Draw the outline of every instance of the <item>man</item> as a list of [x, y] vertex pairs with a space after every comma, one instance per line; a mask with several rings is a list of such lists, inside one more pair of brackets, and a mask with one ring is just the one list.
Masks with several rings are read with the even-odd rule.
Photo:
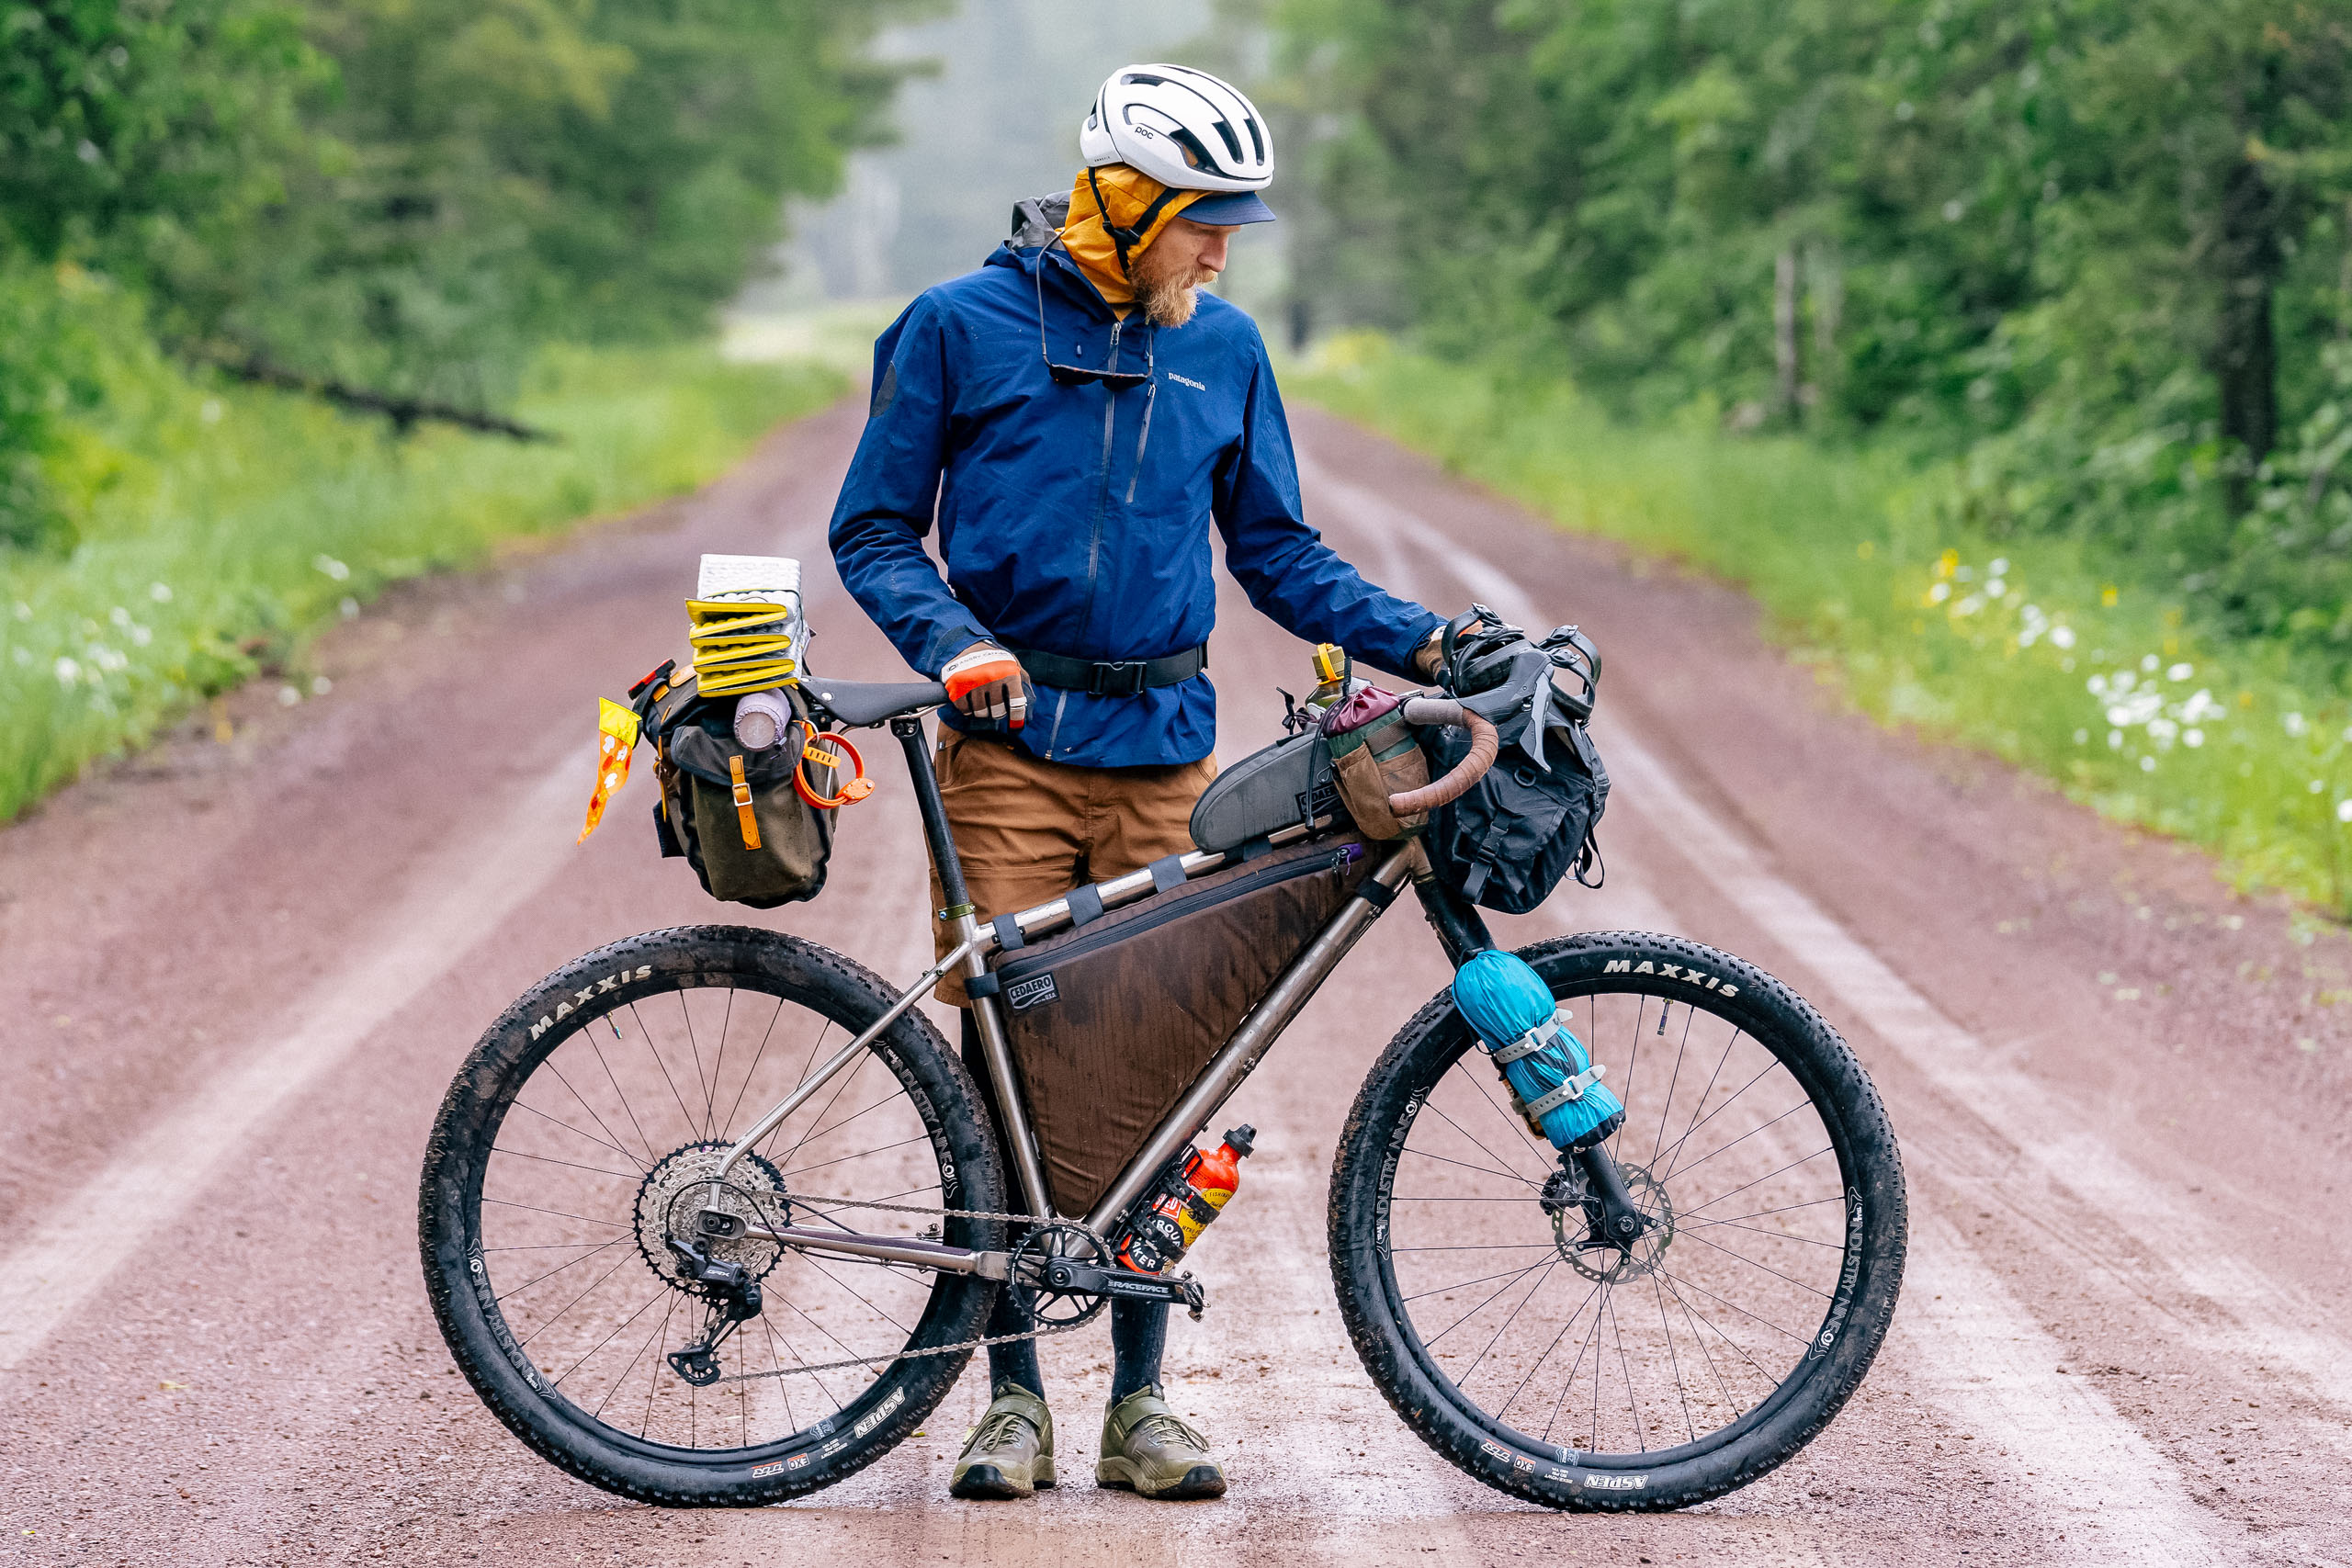
[[[1082, 170], [1059, 231], [1041, 226], [1046, 203], [1023, 203], [1028, 222], [978, 271], [929, 289], [877, 341], [870, 417], [837, 505], [829, 536], [842, 581], [910, 664], [944, 681], [956, 711], [944, 715], [936, 771], [974, 905], [985, 915], [1027, 907], [1190, 848], [1189, 812], [1214, 772], [1215, 696], [1204, 666], [1215, 606], [1210, 528], [1252, 604], [1301, 637], [1340, 643], [1363, 661], [1399, 673], [1433, 662], [1438, 617], [1371, 586], [1304, 524], [1290, 439], [1262, 340], [1245, 313], [1197, 289], [1221, 273], [1235, 228], [1274, 218], [1258, 195], [1273, 173], [1270, 134], [1250, 101], [1222, 80], [1180, 66], [1138, 64], [1108, 78], [1081, 129]], [[1112, 1307], [1114, 1371], [1096, 1481], [1163, 1499], [1218, 1496], [1226, 1482], [1202, 1435], [1170, 1412], [1159, 1387], [1166, 1305], [1120, 1301]], [[1016, 1497], [1054, 1483], [1052, 1431], [1033, 1339], [990, 1348], [991, 1404], [957, 1460], [949, 1488], [958, 1497]], [[1006, 1297], [989, 1325], [991, 1336], [1024, 1333], [1032, 1325]], [[989, 1084], [967, 1013], [965, 1055], [985, 1093]], [[922, 548], [935, 513], [945, 579]]]

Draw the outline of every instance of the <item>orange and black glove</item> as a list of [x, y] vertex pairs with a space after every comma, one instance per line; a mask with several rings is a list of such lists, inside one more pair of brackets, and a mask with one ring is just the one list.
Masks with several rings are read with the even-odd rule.
[[1016, 730], [1024, 727], [1028, 705], [1028, 690], [1022, 667], [1011, 653], [992, 643], [981, 642], [967, 649], [948, 662], [940, 675], [951, 701], [967, 717]]

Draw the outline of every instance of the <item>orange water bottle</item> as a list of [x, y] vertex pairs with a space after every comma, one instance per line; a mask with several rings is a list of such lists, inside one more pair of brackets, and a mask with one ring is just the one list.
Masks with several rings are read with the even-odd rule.
[[1255, 1129], [1246, 1124], [1227, 1132], [1220, 1146], [1211, 1153], [1191, 1150], [1179, 1168], [1173, 1169], [1148, 1208], [1131, 1227], [1119, 1251], [1120, 1261], [1139, 1272], [1159, 1273], [1176, 1264], [1231, 1199], [1239, 1185], [1239, 1161], [1253, 1151]]

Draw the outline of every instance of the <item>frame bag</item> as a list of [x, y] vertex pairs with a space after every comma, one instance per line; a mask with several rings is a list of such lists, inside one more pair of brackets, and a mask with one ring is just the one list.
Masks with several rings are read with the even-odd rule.
[[[992, 968], [1055, 1208], [1065, 1215], [1082, 1214], [1096, 1201], [1294, 959], [1330, 919], [1370, 870], [1365, 845], [1350, 836], [1274, 849], [1109, 913], [1102, 913], [1052, 937], [1000, 953]], [[1089, 887], [1070, 899], [1081, 916]]]

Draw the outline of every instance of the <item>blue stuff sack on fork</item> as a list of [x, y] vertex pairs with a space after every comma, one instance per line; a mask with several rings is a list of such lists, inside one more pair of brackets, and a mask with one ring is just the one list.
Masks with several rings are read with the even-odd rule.
[[1456, 1006], [1501, 1070], [1522, 1112], [1558, 1150], [1570, 1151], [1590, 1146], [1613, 1134], [1625, 1119], [1623, 1104], [1599, 1081], [1604, 1069], [1592, 1062], [1589, 1049], [1561, 1022], [1562, 1010], [1541, 976], [1523, 960], [1510, 953], [1489, 949], [1476, 953], [1459, 967], [1452, 986]]

